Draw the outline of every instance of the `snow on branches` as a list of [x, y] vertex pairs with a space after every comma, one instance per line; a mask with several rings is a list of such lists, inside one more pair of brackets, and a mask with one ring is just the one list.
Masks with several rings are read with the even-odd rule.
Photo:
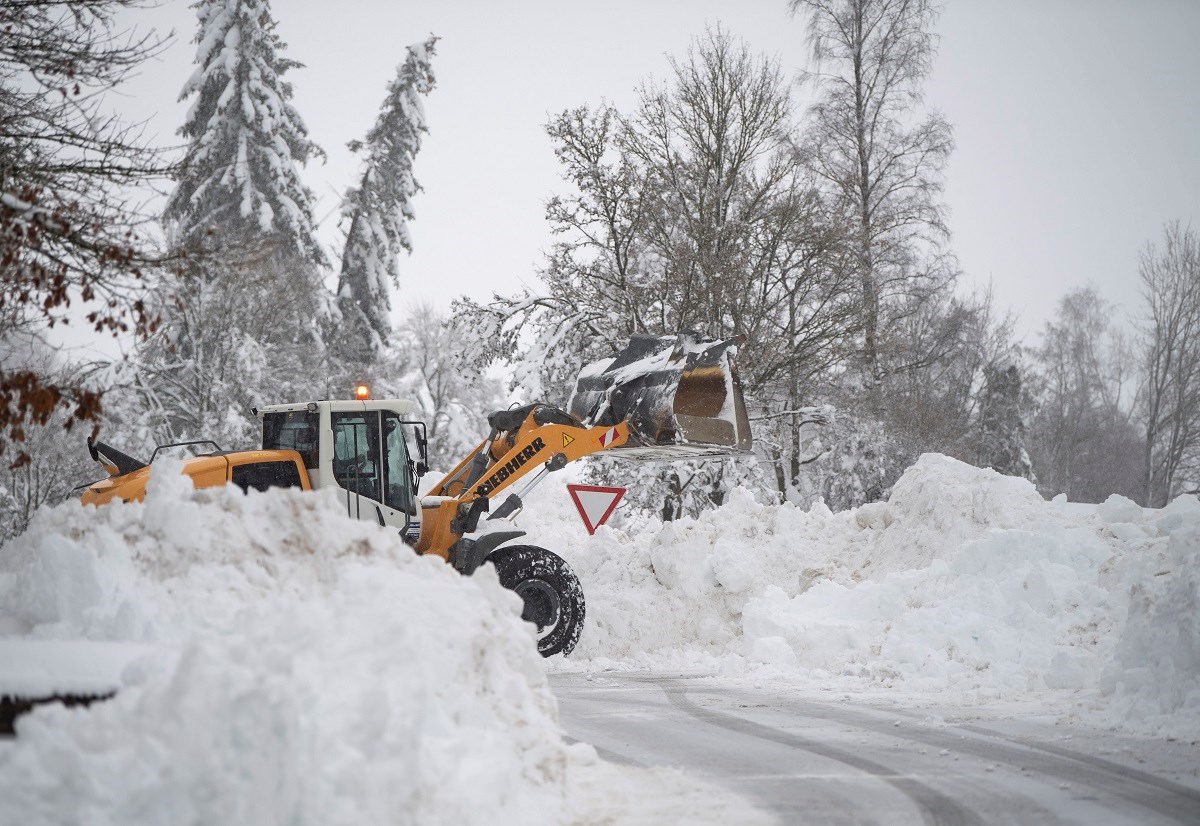
[[356, 341], [370, 341], [371, 352], [379, 353], [391, 332], [389, 287], [398, 282], [397, 261], [400, 250], [412, 252], [407, 222], [413, 218], [412, 198], [421, 189], [413, 175], [413, 162], [420, 149], [423, 134], [427, 132], [422, 97], [432, 90], [436, 82], [430, 64], [438, 38], [432, 35], [424, 42], [408, 46], [406, 59], [399, 67], [395, 79], [390, 83], [377, 120], [364, 141], [350, 143], [353, 150], [365, 149], [365, 169], [360, 185], [347, 191], [342, 212], [350, 220], [338, 289], [338, 300], [344, 325], [354, 331]]
[[198, 0], [197, 68], [184, 86], [179, 99], [196, 98], [179, 133], [190, 141], [182, 174], [167, 207], [166, 217], [179, 224], [179, 234], [185, 242], [195, 241], [212, 232], [274, 237], [282, 249], [291, 249], [315, 264], [325, 265], [325, 256], [313, 234], [311, 194], [301, 181], [297, 165], [323, 153], [308, 137], [306, 127], [290, 101], [293, 91], [282, 75], [301, 64], [280, 56], [286, 46], [275, 32], [267, 0]]
[[79, 372], [49, 373], [44, 364], [28, 361], [26, 344], [37, 342], [46, 329], [74, 321], [99, 333], [147, 335], [158, 323], [147, 305], [145, 271], [164, 260], [147, 230], [139, 189], [166, 176], [168, 166], [161, 153], [148, 143], [141, 129], [110, 112], [107, 96], [163, 46], [162, 38], [124, 25], [124, 14], [142, 4], [135, 0], [101, 0], [70, 4], [31, 0], [0, 4], [0, 202], [0, 457], [21, 466], [30, 462], [27, 435], [53, 422], [94, 424], [101, 414], [100, 390], [86, 383]]

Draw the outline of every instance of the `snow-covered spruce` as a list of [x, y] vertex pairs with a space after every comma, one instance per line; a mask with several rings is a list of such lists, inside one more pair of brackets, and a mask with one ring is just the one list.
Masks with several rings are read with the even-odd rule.
[[339, 340], [370, 342], [372, 351], [378, 353], [390, 337], [390, 287], [398, 282], [397, 261], [400, 250], [411, 252], [412, 246], [407, 224], [414, 216], [412, 198], [421, 189], [413, 174], [413, 162], [421, 147], [422, 135], [428, 131], [422, 100], [434, 87], [435, 79], [430, 63], [438, 39], [432, 36], [422, 43], [409, 45], [405, 61], [399, 66], [396, 78], [390, 83], [378, 117], [363, 143], [353, 142], [352, 148], [365, 148], [365, 170], [359, 187], [348, 189], [342, 209], [349, 223], [338, 288], [338, 301], [343, 327]]
[[186, 253], [182, 266], [165, 273], [154, 294], [152, 310], [164, 320], [157, 332], [141, 346], [128, 382], [137, 394], [116, 402], [132, 408], [123, 429], [145, 428], [151, 443], [204, 438], [235, 446], [254, 438], [258, 424], [248, 411], [263, 404], [327, 396], [329, 368], [322, 337], [337, 315], [335, 299], [322, 282], [327, 259], [314, 234], [311, 193], [301, 183], [299, 165], [320, 154], [291, 103], [291, 87], [282, 77], [300, 64], [285, 58], [267, 0], [198, 0], [197, 68], [182, 90], [182, 98], [195, 97], [180, 132], [189, 142], [164, 218], [172, 248]]
[[1031, 407], [1028, 392], [1023, 390], [1021, 372], [1016, 365], [992, 363], [983, 367], [984, 385], [981, 395], [978, 428], [978, 455], [975, 461], [981, 466], [990, 467], [1003, 474], [1021, 477], [1036, 482], [1031, 460], [1026, 448], [1026, 434], [1025, 411]]
[[290, 102], [293, 91], [282, 75], [301, 64], [281, 56], [286, 46], [276, 33], [267, 0], [201, 0], [196, 4], [199, 20], [195, 71], [182, 89], [180, 100], [196, 97], [179, 132], [189, 141], [182, 173], [166, 208], [166, 218], [177, 225], [181, 242], [202, 240], [209, 231], [227, 232], [241, 228], [262, 238], [272, 238], [301, 258], [322, 265], [326, 259], [313, 234], [311, 194], [300, 180], [298, 166], [322, 152], [309, 138], [304, 123]]

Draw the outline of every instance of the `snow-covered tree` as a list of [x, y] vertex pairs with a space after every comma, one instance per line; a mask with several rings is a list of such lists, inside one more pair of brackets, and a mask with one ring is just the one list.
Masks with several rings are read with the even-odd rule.
[[181, 98], [196, 98], [179, 133], [189, 140], [181, 171], [164, 215], [173, 246], [188, 251], [187, 265], [163, 277], [161, 313], [168, 321], [143, 351], [145, 370], [139, 385], [144, 408], [153, 413], [159, 438], [222, 438], [233, 447], [252, 437], [251, 405], [317, 396], [324, 389], [325, 353], [321, 331], [335, 311], [320, 270], [329, 263], [313, 233], [311, 194], [300, 181], [298, 165], [320, 154], [291, 103], [292, 90], [283, 75], [300, 64], [281, 56], [286, 46], [277, 35], [267, 0], [198, 0], [197, 68], [184, 86]]
[[798, 489], [790, 494], [790, 498], [801, 505], [820, 500], [836, 512], [886, 498], [895, 482], [905, 469], [917, 457], [907, 451], [884, 424], [857, 410], [845, 406], [837, 409], [828, 406], [821, 411], [824, 421], [804, 435], [804, 472], [798, 475]]
[[179, 99], [196, 98], [179, 133], [189, 141], [181, 175], [166, 208], [166, 218], [177, 225], [178, 240], [186, 245], [202, 244], [209, 233], [219, 233], [222, 242], [269, 239], [283, 250], [317, 264], [325, 264], [325, 256], [313, 234], [311, 194], [299, 178], [298, 165], [323, 153], [310, 139], [299, 115], [290, 103], [293, 88], [282, 79], [286, 72], [302, 65], [281, 55], [286, 47], [277, 34], [267, 0], [199, 0], [196, 69], [184, 86]]
[[1025, 445], [1026, 428], [1024, 416], [1029, 400], [1023, 391], [1020, 371], [1016, 365], [993, 363], [984, 368], [984, 386], [981, 393], [978, 432], [978, 465], [991, 467], [1000, 473], [1035, 480], [1032, 464]]
[[381, 371], [390, 377], [382, 381], [380, 389], [398, 397], [411, 398], [416, 404], [418, 417], [427, 423], [431, 468], [448, 472], [488, 434], [487, 414], [506, 407], [509, 401], [499, 380], [478, 372], [462, 369], [456, 357], [463, 347], [464, 335], [445, 315], [426, 304], [418, 304], [407, 312], [394, 334], [394, 346], [389, 349]]
[[411, 201], [420, 188], [413, 174], [413, 162], [420, 149], [423, 135], [427, 130], [422, 99], [436, 84], [430, 63], [438, 39], [431, 35], [425, 42], [408, 46], [406, 59], [399, 67], [395, 79], [390, 83], [377, 120], [363, 142], [352, 142], [351, 150], [365, 150], [365, 169], [360, 185], [347, 191], [343, 211], [350, 223], [343, 255], [337, 297], [341, 320], [336, 340], [352, 359], [366, 361], [385, 346], [391, 331], [389, 287], [398, 284], [397, 258], [401, 250], [412, 252], [407, 222], [415, 217]]
[[260, 250], [257, 255], [243, 247], [207, 258], [202, 264], [163, 280], [171, 297], [162, 312], [169, 320], [142, 350], [142, 370], [133, 380], [146, 419], [152, 421], [154, 438], [162, 442], [211, 437], [225, 447], [243, 446], [255, 440], [258, 426], [250, 411], [253, 406], [321, 397], [325, 354], [313, 323], [312, 294], [279, 288], [294, 272], [287, 261], [280, 261]]
[[67, 3], [60, 0], [25, 0], [0, 3], [0, 436], [0, 462], [27, 462], [32, 454], [22, 443], [31, 432], [51, 422], [94, 425], [102, 413], [99, 388], [79, 382], [80, 375], [58, 371], [55, 379], [23, 362], [12, 342], [38, 337], [43, 329], [72, 321], [103, 333], [145, 335], [154, 329], [157, 320], [148, 307], [145, 271], [161, 258], [148, 230], [152, 219], [141, 211], [139, 188], [164, 176], [168, 168], [162, 155], [144, 142], [142, 132], [113, 112], [111, 96], [164, 42], [153, 34], [126, 27], [142, 0], [95, 0]]
[[[95, 478], [95, 467], [84, 448], [84, 440], [89, 430], [80, 427], [70, 428], [70, 408], [64, 404], [41, 421], [28, 421], [22, 427], [21, 447], [31, 459], [27, 462], [13, 462], [11, 456], [0, 462], [0, 544], [24, 531], [35, 511], [41, 506], [57, 504], [69, 496], [74, 486]], [[40, 335], [17, 333], [0, 337], [0, 371], [11, 373], [15, 367], [42, 377], [49, 386], [66, 386], [105, 387], [104, 383], [95, 381], [89, 367], [67, 363]]]
[[932, 295], [956, 269], [942, 247], [948, 236], [942, 203], [943, 171], [953, 145], [951, 126], [936, 111], [919, 118], [923, 85], [937, 53], [933, 25], [939, 10], [933, 0], [789, 0], [791, 12], [806, 16], [815, 69], [805, 78], [814, 83], [819, 96], [811, 109], [806, 141], [815, 172], [832, 198], [839, 204], [850, 241], [846, 264], [857, 280], [862, 332], [861, 365], [867, 379], [879, 379], [904, 367], [909, 355], [889, 340], [890, 329], [912, 309], [912, 303]]

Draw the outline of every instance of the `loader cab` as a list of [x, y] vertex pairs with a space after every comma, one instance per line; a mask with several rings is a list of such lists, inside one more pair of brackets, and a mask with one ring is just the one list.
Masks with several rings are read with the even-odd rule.
[[404, 537], [414, 542], [419, 532], [417, 486], [427, 467], [425, 423], [408, 419], [412, 404], [406, 400], [383, 399], [360, 401], [325, 401], [264, 407], [256, 412], [263, 424], [263, 449], [290, 449], [301, 454], [313, 488], [332, 488], [345, 504], [349, 516], [399, 530]]

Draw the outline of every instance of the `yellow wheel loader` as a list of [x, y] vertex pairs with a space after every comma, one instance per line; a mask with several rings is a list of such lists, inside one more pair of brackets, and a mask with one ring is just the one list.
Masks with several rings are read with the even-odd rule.
[[[489, 435], [424, 496], [417, 497], [418, 480], [427, 472], [426, 424], [410, 419], [411, 403], [401, 400], [372, 400], [360, 385], [357, 400], [328, 400], [268, 406], [254, 411], [262, 423], [262, 449], [227, 452], [208, 441], [163, 445], [156, 449], [210, 444], [215, 450], [185, 461], [183, 470], [198, 488], [234, 484], [245, 490], [284, 487], [334, 489], [349, 515], [395, 531], [419, 553], [437, 555], [467, 576], [486, 562], [495, 564], [501, 583], [523, 597], [523, 617], [539, 628], [538, 650], [545, 656], [570, 652], [578, 640], [584, 620], [584, 597], [577, 579], [565, 561], [547, 549], [512, 542], [525, 534], [511, 525], [529, 491], [550, 474], [585, 456], [609, 449], [639, 460], [737, 455], [750, 451], [751, 439], [742, 390], [732, 359], [735, 341], [703, 342], [692, 333], [673, 337], [636, 336], [617, 356], [589, 365], [581, 373], [566, 411], [537, 402], [488, 415]], [[150, 466], [105, 444], [88, 440], [89, 453], [110, 475], [88, 487], [81, 499], [86, 506], [114, 501], [139, 501], [144, 497]]]

